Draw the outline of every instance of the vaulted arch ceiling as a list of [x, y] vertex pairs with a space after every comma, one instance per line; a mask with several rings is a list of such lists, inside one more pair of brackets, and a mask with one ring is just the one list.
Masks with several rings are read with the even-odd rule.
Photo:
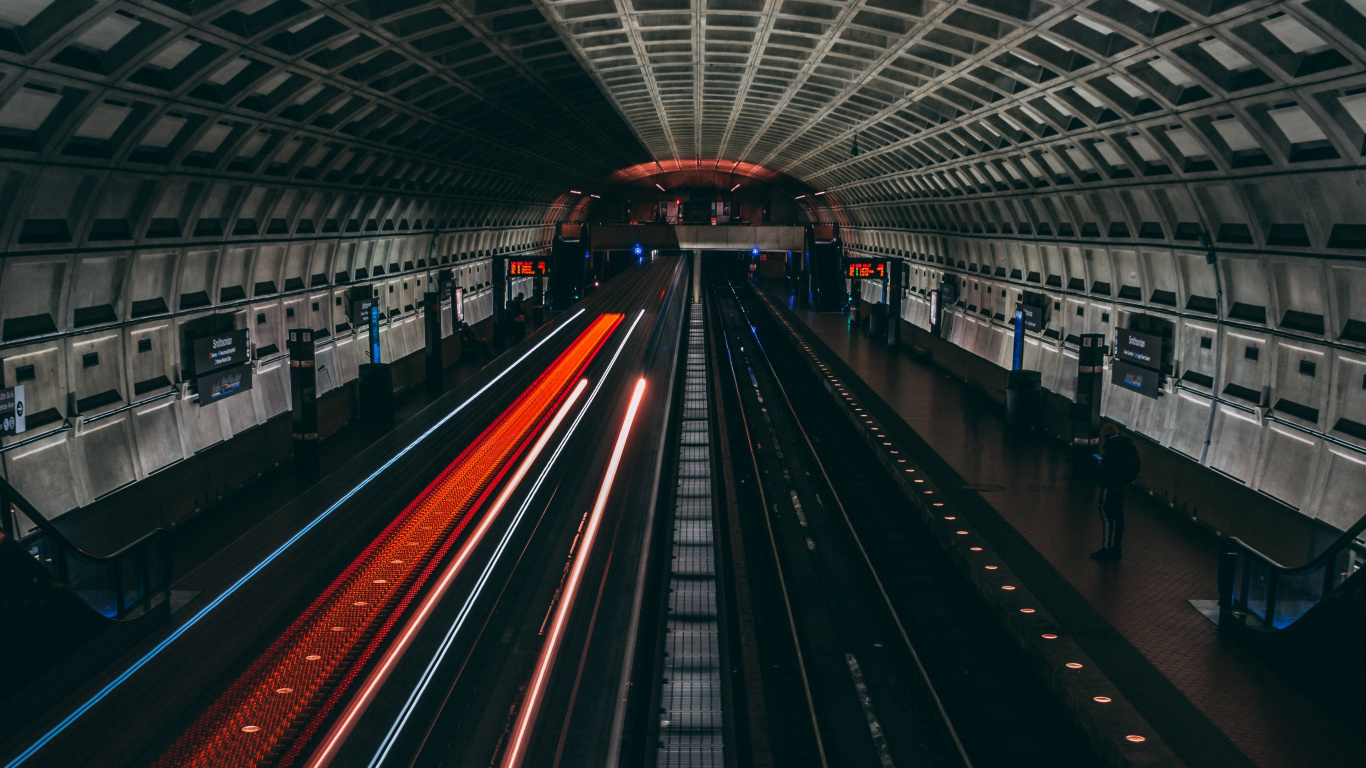
[[[656, 158], [724, 157], [774, 168], [826, 191], [841, 217], [856, 223], [945, 231], [1192, 240], [1203, 230], [1233, 246], [1362, 247], [1359, 179], [1333, 172], [1357, 167], [1363, 148], [1366, 106], [1362, 68], [1366, 5], [1352, 0], [1312, 0], [1306, 3], [1232, 2], [1228, 0], [1106, 0], [1054, 3], [1033, 0], [867, 0], [860, 2], [813, 0], [543, 0], [578, 56]], [[1248, 177], [1243, 187], [1205, 187], [1200, 181]], [[1325, 198], [1330, 210], [1308, 211], [1295, 200]]]
[[[852, 222], [957, 231], [1081, 230], [1175, 237], [1231, 224], [1230, 241], [1245, 245], [1358, 243], [1356, 180], [1321, 172], [1357, 167], [1366, 116], [1362, 63], [1366, 6], [1357, 0], [1234, 3], [1229, 0], [1103, 0], [1050, 3], [1033, 0], [21, 0], [0, 3], [0, 153], [17, 161], [168, 172], [410, 192], [417, 195], [552, 204], [568, 186], [589, 184], [641, 162], [722, 158], [772, 168], [829, 193]], [[1262, 180], [1277, 172], [1311, 173], [1278, 190], [1259, 180], [1240, 190], [1205, 191], [1197, 182], [1232, 175]], [[1302, 193], [1326, 190], [1331, 212], [1305, 211], [1293, 203]]]

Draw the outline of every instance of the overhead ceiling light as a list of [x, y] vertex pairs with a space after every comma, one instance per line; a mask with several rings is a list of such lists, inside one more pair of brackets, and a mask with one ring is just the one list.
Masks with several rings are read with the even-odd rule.
[[826, 192], [824, 191], [819, 191], [814, 193], [812, 193], [816, 196], [820, 196], [826, 194]]
[[655, 183], [655, 186], [662, 192], [663, 192], [667, 191], [663, 186], [658, 183]]
[[596, 199], [600, 199], [602, 198], [598, 195], [590, 193], [589, 197]]
[[583, 193], [582, 192], [578, 190], [570, 190], [570, 194], [580, 195]]
[[807, 196], [804, 194], [802, 195], [797, 195], [795, 199], [799, 200], [804, 198]]
[[738, 189], [741, 185], [742, 184], [737, 183], [737, 184], [733, 186], [729, 191], [733, 192]]

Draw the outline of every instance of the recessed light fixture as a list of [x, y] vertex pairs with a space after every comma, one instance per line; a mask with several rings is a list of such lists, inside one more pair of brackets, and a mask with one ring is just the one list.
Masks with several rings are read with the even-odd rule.
[[655, 183], [655, 186], [662, 192], [663, 192], [667, 191], [663, 186], [658, 183]]
[[590, 198], [599, 199], [601, 199], [601, 196], [594, 194], [589, 193]]
[[816, 196], [821, 196], [826, 194], [826, 192], [824, 191], [819, 191], [814, 193], [812, 193]]
[[738, 189], [741, 185], [742, 184], [737, 183], [737, 184], [733, 186], [729, 191], [733, 192]]
[[582, 192], [578, 190], [570, 190], [570, 194], [580, 195], [583, 193]]
[[807, 196], [804, 194], [802, 195], [797, 195], [795, 199], [799, 200], [804, 198]]

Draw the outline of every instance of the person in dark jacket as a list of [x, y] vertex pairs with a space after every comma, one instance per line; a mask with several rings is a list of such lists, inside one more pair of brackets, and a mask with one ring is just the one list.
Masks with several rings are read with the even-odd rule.
[[1101, 430], [1103, 453], [1097, 475], [1097, 483], [1100, 487], [1099, 510], [1102, 523], [1102, 548], [1090, 554], [1093, 559], [1105, 561], [1121, 559], [1122, 555], [1122, 542], [1125, 524], [1123, 508], [1128, 487], [1139, 475], [1139, 459], [1136, 448], [1129, 437], [1119, 434], [1118, 428], [1112, 423], [1106, 423]]

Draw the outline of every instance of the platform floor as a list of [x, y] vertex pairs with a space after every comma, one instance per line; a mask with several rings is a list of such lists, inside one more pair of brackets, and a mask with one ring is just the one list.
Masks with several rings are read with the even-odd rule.
[[1215, 601], [1218, 539], [1149, 497], [1129, 495], [1123, 561], [1099, 564], [1088, 556], [1101, 542], [1095, 485], [1080, 472], [1075, 473], [1064, 446], [1039, 438], [1005, 434], [1000, 405], [934, 366], [890, 351], [851, 325], [847, 314], [813, 312], [801, 301], [774, 291], [850, 368], [905, 420], [960, 480], [1022, 538], [1016, 554], [1034, 563], [1011, 563], [1020, 575], [1035, 574], [1031, 587], [1058, 620], [1075, 622], [1094, 647], [1085, 649], [1166, 740], [1195, 767], [1253, 764], [1259, 768], [1331, 768], [1366, 765], [1366, 743], [1241, 648], [1220, 637], [1215, 625], [1187, 601]]

